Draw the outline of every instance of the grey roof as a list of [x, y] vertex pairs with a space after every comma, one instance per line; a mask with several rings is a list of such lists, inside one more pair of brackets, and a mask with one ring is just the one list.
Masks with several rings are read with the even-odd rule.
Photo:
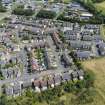
[[91, 34], [90, 30], [83, 30], [81, 33], [82, 36], [88, 35], [92, 35]]
[[77, 35], [76, 31], [72, 30], [67, 30], [63, 33], [66, 35]]
[[73, 61], [72, 62], [72, 58], [66, 53], [63, 53], [63, 57], [62, 55], [64, 61], [65, 61], [67, 65], [71, 65]]
[[67, 81], [71, 80], [71, 77], [69, 73], [63, 73], [62, 75], [62, 79], [63, 81]]
[[31, 87], [32, 85], [31, 81], [25, 80], [27, 81], [23, 81], [23, 85], [22, 83], [23, 87], [24, 88]]
[[21, 85], [19, 83], [15, 83], [13, 87], [13, 93], [15, 94], [19, 94], [21, 91]]
[[103, 47], [104, 49], [105, 47], [105, 43], [99, 43], [99, 48]]
[[78, 70], [77, 72], [79, 76], [84, 76], [84, 71], [82, 70]]
[[68, 40], [76, 40], [77, 39], [77, 35], [68, 35], [70, 36], [66, 35], [65, 34], [65, 39]]
[[54, 79], [52, 78], [51, 77], [48, 81], [48, 85], [50, 85], [54, 84]]
[[10, 95], [8, 96], [13, 95], [13, 87], [12, 86], [8, 86], [5, 88], [5, 92], [7, 96]]
[[85, 29], [99, 29], [101, 27], [99, 25], [87, 24], [85, 25]]
[[94, 38], [95, 41], [102, 41], [103, 40], [101, 36], [102, 35], [95, 35]]
[[54, 78], [54, 83], [56, 84], [60, 84], [61, 82], [61, 76], [60, 75], [56, 75]]
[[82, 38], [82, 40], [87, 41], [92, 41], [93, 39], [93, 37], [89, 35], [84, 35]]
[[77, 71], [74, 71], [71, 73], [72, 77], [73, 78], [78, 78], [78, 72]]
[[76, 54], [77, 58], [89, 58], [90, 56], [90, 51], [77, 51]]
[[99, 47], [98, 50], [99, 50], [99, 54], [103, 56], [104, 54], [105, 56], [105, 43], [101, 43], [97, 46]]
[[90, 42], [82, 41], [69, 41], [71, 47], [75, 49], [77, 48], [82, 49], [90, 49], [91, 47], [91, 43]]

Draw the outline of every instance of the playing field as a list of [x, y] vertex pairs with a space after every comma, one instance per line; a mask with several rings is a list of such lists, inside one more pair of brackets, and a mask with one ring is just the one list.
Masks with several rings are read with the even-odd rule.
[[93, 71], [96, 77], [94, 78], [96, 78], [95, 81], [95, 88], [97, 92], [97, 94], [94, 100], [94, 103], [92, 104], [88, 104], [91, 105], [105, 105], [105, 58], [98, 58], [100, 59], [96, 59], [82, 62], [82, 64], [85, 70], [89, 70]]

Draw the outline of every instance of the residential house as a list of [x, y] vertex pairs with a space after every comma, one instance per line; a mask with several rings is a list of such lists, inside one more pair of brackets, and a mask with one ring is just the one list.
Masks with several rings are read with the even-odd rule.
[[21, 84], [17, 82], [18, 83], [14, 83], [13, 86], [13, 92], [14, 96], [18, 96], [21, 95]]
[[78, 75], [78, 78], [81, 80], [85, 79], [84, 78], [84, 71], [83, 70], [79, 70], [77, 71]]
[[75, 56], [76, 54], [77, 59], [82, 60], [90, 59], [91, 55], [91, 52], [89, 51], [76, 51]]
[[77, 71], [73, 71], [71, 74], [72, 80], [74, 81], [78, 79], [78, 72]]
[[69, 73], [63, 73], [61, 77], [62, 77], [62, 82], [66, 82], [71, 80], [71, 77]]
[[53, 78], [49, 78], [47, 82], [48, 82], [48, 86], [52, 87], [53, 89], [54, 87], [54, 79]]
[[105, 54], [105, 43], [100, 43], [98, 46], [99, 55], [104, 56]]
[[34, 83], [35, 90], [36, 92], [40, 92], [41, 90], [41, 85], [39, 80], [35, 80]]
[[22, 89], [23, 89], [27, 88], [32, 87], [32, 82], [28, 80], [26, 80], [22, 81], [22, 85], [21, 83]]
[[13, 96], [13, 87], [11, 86], [6, 86], [5, 89], [5, 94], [8, 96]]
[[55, 75], [54, 78], [54, 82], [55, 86], [62, 84], [61, 83], [61, 76], [59, 75]]
[[81, 41], [68, 41], [69, 44], [71, 48], [79, 50], [91, 50], [91, 42]]
[[47, 89], [48, 87], [47, 81], [46, 80], [42, 80], [40, 81], [41, 87], [42, 92], [43, 91]]
[[63, 61], [64, 62], [66, 66], [71, 66], [73, 63], [73, 61], [71, 57], [65, 52], [65, 54], [64, 52], [62, 56], [61, 57], [61, 61]]

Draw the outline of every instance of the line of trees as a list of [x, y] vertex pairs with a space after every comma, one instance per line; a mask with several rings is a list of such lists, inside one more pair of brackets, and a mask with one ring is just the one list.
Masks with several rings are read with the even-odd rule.
[[37, 15], [38, 18], [44, 18], [53, 19], [56, 15], [56, 13], [52, 11], [46, 10], [40, 10], [38, 14]]
[[35, 13], [34, 12], [31, 8], [24, 9], [24, 6], [22, 4], [21, 6], [17, 6], [12, 12], [13, 14], [18, 15], [31, 16]]
[[56, 19], [59, 20], [71, 22], [74, 22], [72, 23], [77, 22], [82, 24], [86, 23], [93, 24], [101, 24], [102, 22], [102, 20], [101, 19], [97, 17], [93, 17], [88, 20], [81, 20], [78, 18], [72, 18], [66, 17], [62, 14]]

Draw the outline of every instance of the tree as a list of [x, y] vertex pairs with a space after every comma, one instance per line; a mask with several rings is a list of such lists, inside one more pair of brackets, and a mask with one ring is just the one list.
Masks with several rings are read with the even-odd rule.
[[7, 105], [8, 101], [7, 103], [7, 97], [3, 94], [0, 98], [0, 105]]
[[96, 92], [93, 88], [89, 88], [89, 89], [84, 90], [78, 93], [76, 99], [71, 100], [74, 102], [72, 103], [75, 103], [77, 105], [81, 105], [88, 104], [92, 103], [94, 100], [95, 94], [96, 96]]
[[6, 12], [6, 7], [3, 6], [1, 2], [0, 4], [0, 12]]

